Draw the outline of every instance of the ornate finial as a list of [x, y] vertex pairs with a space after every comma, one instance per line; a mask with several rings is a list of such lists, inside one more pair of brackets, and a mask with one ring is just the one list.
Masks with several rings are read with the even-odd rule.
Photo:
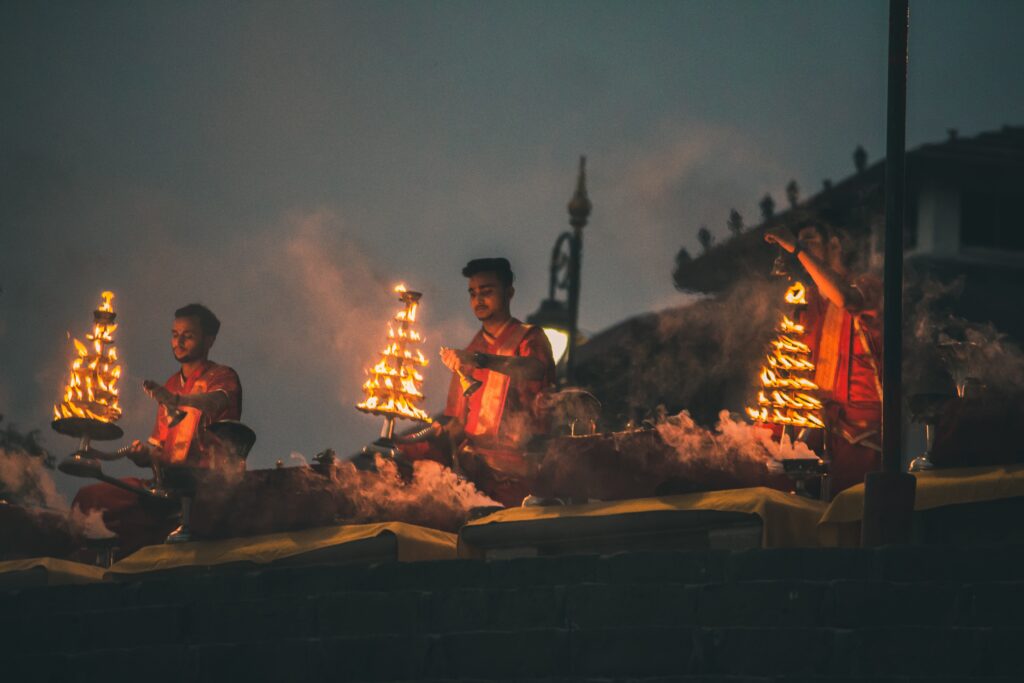
[[575, 228], [581, 228], [586, 225], [592, 206], [587, 194], [586, 185], [586, 171], [585, 169], [586, 157], [581, 155], [580, 159], [578, 179], [576, 190], [568, 205], [568, 211], [570, 215], [570, 224]]

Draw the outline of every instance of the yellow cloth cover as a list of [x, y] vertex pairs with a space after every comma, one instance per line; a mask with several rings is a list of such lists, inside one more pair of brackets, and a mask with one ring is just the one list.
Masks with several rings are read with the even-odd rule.
[[[757, 514], [763, 522], [763, 546], [768, 547], [816, 546], [816, 526], [826, 506], [822, 502], [764, 487], [749, 488], [567, 506], [510, 508], [470, 522], [467, 526], [571, 517], [595, 517], [657, 511], [713, 510]], [[461, 547], [462, 541], [460, 535], [460, 556], [471, 552]]]
[[106, 569], [90, 565], [54, 558], [44, 557], [0, 562], [0, 574], [10, 574], [21, 573], [41, 569], [46, 573], [46, 585], [52, 585], [92, 583], [102, 581]]
[[109, 571], [112, 575], [140, 574], [184, 567], [221, 565], [231, 563], [247, 563], [264, 564], [330, 547], [390, 534], [397, 538], [398, 560], [404, 562], [456, 558], [456, 536], [451, 533], [398, 522], [326, 527], [252, 537], [148, 546], [114, 564]]
[[[915, 510], [919, 511], [952, 505], [996, 500], [1024, 496], [1024, 465], [1012, 465], [975, 468], [942, 469], [915, 473], [916, 483]], [[818, 532], [820, 544], [824, 546], [839, 546], [860, 545], [860, 524], [863, 512], [864, 484], [859, 484], [840, 493], [825, 512], [820, 521]]]

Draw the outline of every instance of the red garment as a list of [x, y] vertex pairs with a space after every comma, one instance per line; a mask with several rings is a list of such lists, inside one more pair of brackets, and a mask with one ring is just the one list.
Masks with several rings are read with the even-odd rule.
[[536, 358], [543, 364], [544, 372], [542, 379], [531, 381], [515, 380], [503, 374], [484, 369], [475, 370], [472, 376], [484, 385], [469, 398], [464, 397], [458, 376], [453, 374], [445, 412], [464, 432], [463, 441], [456, 455], [457, 465], [480, 490], [506, 506], [518, 505], [529, 492], [529, 476], [523, 450], [533, 436], [547, 431], [546, 418], [537, 404], [538, 395], [555, 385], [555, 365], [550, 344], [541, 328], [524, 324], [514, 318], [492, 339], [481, 329], [466, 348], [466, 352], [479, 352], [498, 355]]
[[221, 391], [229, 398], [228, 404], [221, 410], [213, 414], [204, 413], [197, 408], [181, 407], [188, 415], [174, 427], [168, 427], [168, 410], [161, 406], [158, 410], [155, 427], [149, 439], [150, 444], [159, 448], [163, 454], [162, 463], [187, 463], [202, 467], [210, 467], [209, 440], [206, 430], [210, 423], [223, 420], [240, 420], [242, 401], [242, 391], [237, 373], [229, 367], [206, 361], [186, 379], [179, 370], [165, 381], [164, 387], [175, 394], [186, 395]]
[[[142, 547], [161, 543], [179, 524], [177, 504], [154, 500], [143, 500], [136, 494], [103, 482], [82, 487], [77, 493], [71, 507], [77, 507], [84, 512], [101, 510], [105, 526], [119, 537], [118, 546], [118, 557], [129, 555]], [[120, 480], [135, 486], [144, 486], [146, 481], [133, 477], [125, 477]]]
[[486, 369], [476, 369], [472, 376], [485, 385], [466, 400], [458, 376], [453, 373], [450, 385], [445, 415], [460, 420], [472, 442], [476, 445], [519, 450], [533, 435], [546, 431], [546, 424], [535, 403], [539, 393], [555, 384], [555, 368], [551, 346], [541, 328], [524, 324], [512, 318], [494, 339], [490, 338], [482, 328], [466, 348], [465, 352], [537, 358], [545, 368], [543, 379], [534, 381], [518, 381]]
[[[850, 285], [861, 293], [864, 303], [858, 311], [843, 310], [839, 342], [839, 362], [834, 387], [831, 392], [824, 394], [823, 398], [844, 404], [881, 404], [879, 372], [881, 368], [881, 324], [880, 315], [882, 284], [877, 278], [869, 275], [861, 275]], [[807, 306], [802, 315], [801, 321], [806, 327], [806, 336], [816, 365], [822, 352], [822, 338], [828, 309], [835, 306], [814, 287], [809, 287], [807, 291]]]
[[[222, 391], [229, 397], [228, 406], [212, 415], [194, 408], [182, 407], [188, 415], [175, 427], [168, 427], [167, 410], [163, 407], [158, 408], [156, 424], [148, 443], [161, 449], [155, 456], [162, 463], [186, 463], [201, 467], [211, 466], [206, 429], [211, 422], [234, 419], [240, 419], [242, 395], [238, 375], [232, 368], [206, 361], [187, 379], [179, 372], [174, 373], [163, 385], [173, 393], [184, 395]], [[143, 500], [135, 494], [106, 483], [99, 483], [79, 489], [72, 504], [83, 511], [102, 510], [105, 525], [120, 537], [121, 556], [127, 555], [141, 547], [161, 542], [178, 525], [175, 509], [159, 502]], [[144, 482], [137, 478], [124, 478], [126, 482], [140, 487]]]
[[[865, 473], [880, 468], [880, 451], [875, 447], [880, 444], [882, 339], [880, 318], [882, 283], [872, 275], [861, 275], [850, 284], [862, 294], [863, 303], [855, 310], [839, 310], [813, 286], [807, 289], [808, 304], [801, 317], [814, 363], [819, 367], [829, 350], [837, 354], [833, 388], [829, 391], [823, 383], [822, 397], [826, 404], [825, 417], [829, 443], [831, 489], [832, 496], [849, 487], [863, 482]], [[835, 337], [830, 341], [838, 347], [826, 348], [828, 334], [825, 330], [830, 306], [834, 315], [841, 315]]]

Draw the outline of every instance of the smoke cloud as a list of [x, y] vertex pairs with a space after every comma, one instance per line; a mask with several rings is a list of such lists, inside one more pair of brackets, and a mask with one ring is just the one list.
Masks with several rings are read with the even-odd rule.
[[975, 322], [953, 313], [964, 291], [965, 281], [962, 277], [946, 282], [927, 276], [918, 276], [908, 288], [908, 298], [917, 302], [910, 307], [905, 338], [904, 370], [910, 392], [943, 394], [952, 396], [956, 386], [968, 383], [992, 395], [1006, 397], [1018, 395], [1024, 385], [1024, 354], [1019, 345], [989, 322]]
[[700, 424], [713, 425], [722, 409], [739, 412], [754, 398], [754, 387], [765, 349], [782, 314], [782, 295], [785, 283], [752, 275], [723, 294], [702, 299], [688, 305], [633, 318], [591, 339], [580, 351], [579, 381], [601, 400], [603, 423], [606, 428], [619, 429], [653, 416], [659, 404], [669, 414], [685, 409]]
[[70, 524], [76, 535], [81, 536], [87, 539], [100, 539], [109, 538], [116, 535], [106, 527], [103, 518], [103, 511], [98, 509], [87, 512], [83, 512], [77, 505], [72, 507], [69, 518]]
[[42, 458], [17, 449], [0, 448], [0, 497], [17, 504], [32, 507], [42, 507], [58, 510], [67, 510], [68, 506], [66, 498], [58, 492], [55, 482], [48, 469], [44, 466]]
[[685, 410], [660, 422], [655, 427], [662, 440], [674, 450], [677, 464], [686, 466], [697, 463], [727, 471], [735, 471], [746, 464], [757, 464], [768, 467], [778, 461], [793, 458], [816, 458], [816, 454], [801, 441], [794, 442], [787, 435], [780, 441], [773, 440], [771, 429], [742, 420], [735, 420], [727, 410], [721, 410], [717, 424], [713, 430], [706, 429], [697, 424]]
[[339, 505], [342, 517], [354, 522], [401, 521], [454, 532], [466, 522], [473, 508], [501, 505], [478, 491], [473, 484], [459, 477], [450, 469], [430, 460], [414, 461], [409, 476], [403, 477], [394, 461], [377, 456], [375, 460], [376, 472], [359, 470], [350, 462], [337, 463], [331, 471], [331, 479], [337, 493], [342, 499]]
[[615, 500], [665, 494], [764, 486], [789, 490], [790, 483], [781, 473], [781, 461], [790, 458], [816, 458], [815, 454], [802, 443], [785, 439], [780, 443], [772, 440], [770, 430], [733, 419], [727, 411], [721, 411], [715, 429], [703, 428], [684, 410], [676, 415], [663, 417], [650, 429], [637, 429], [585, 437], [566, 437], [550, 442], [539, 468], [538, 491], [539, 495], [578, 499]]
[[[17, 449], [0, 448], [0, 499], [16, 505], [35, 519], [35, 523], [50, 533], [60, 533], [63, 528], [74, 538], [102, 538], [114, 535], [104, 524], [101, 511], [96, 510], [86, 514], [76, 507], [69, 509], [66, 498], [59, 492], [50, 470], [43, 465], [43, 458]], [[16, 539], [19, 533], [15, 530], [10, 530]], [[16, 548], [7, 549], [16, 552]]]

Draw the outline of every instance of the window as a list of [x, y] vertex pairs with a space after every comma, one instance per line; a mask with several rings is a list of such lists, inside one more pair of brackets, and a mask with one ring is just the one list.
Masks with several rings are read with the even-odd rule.
[[1019, 221], [1015, 219], [1010, 195], [980, 192], [965, 192], [961, 199], [961, 221], [960, 236], [961, 246], [971, 248], [982, 248], [1015, 251], [1024, 251], [1024, 231]]

